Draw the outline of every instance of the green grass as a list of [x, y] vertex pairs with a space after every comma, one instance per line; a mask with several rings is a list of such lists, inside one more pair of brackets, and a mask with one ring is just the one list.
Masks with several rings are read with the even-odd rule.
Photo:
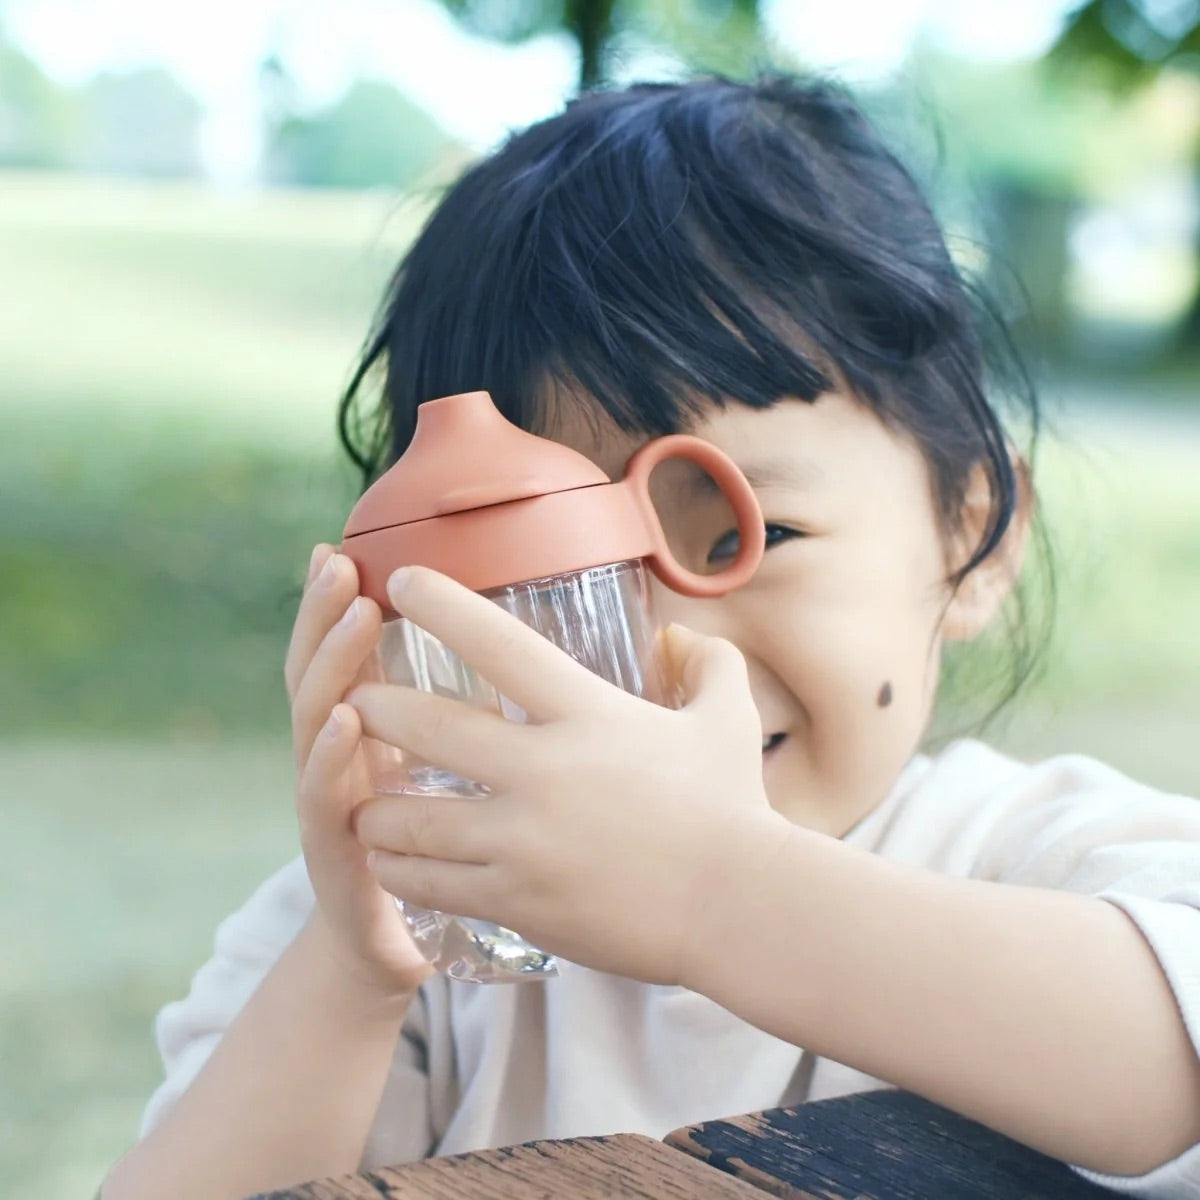
[[[298, 584], [313, 541], [336, 539], [356, 488], [333, 443], [333, 410], [383, 283], [419, 212], [373, 196], [285, 195], [217, 200], [189, 188], [0, 175], [0, 512], [0, 729], [0, 787], [8, 820], [0, 852], [0, 1177], [11, 1200], [87, 1194], [129, 1139], [157, 1071], [148, 1022], [207, 954], [213, 927], [265, 873], [295, 851], [281, 666]], [[1191, 750], [1200, 709], [1200, 423], [1112, 425], [1081, 425], [1064, 446], [1047, 446], [1042, 501], [1058, 546], [1062, 618], [1044, 675], [996, 729], [999, 740], [1026, 753], [1089, 750], [1156, 784], [1200, 793], [1200, 769]], [[968, 699], [987, 662], [959, 675], [959, 699]]]
[[[1200, 422], [1166, 442], [1155, 439], [1151, 422], [1133, 434], [1103, 429], [1045, 444], [1039, 463], [1039, 503], [1047, 531], [1057, 587], [1056, 624], [1041, 674], [1029, 691], [1029, 700], [1067, 705], [1151, 701], [1193, 690], [1200, 659], [1200, 629], [1190, 617], [1200, 599], [1200, 470]], [[1031, 597], [1038, 598], [1046, 560], [1039, 546], [1031, 544], [1027, 569], [1032, 575]]]
[[325, 449], [331, 399], [342, 386], [384, 282], [423, 212], [418, 203], [369, 194], [278, 193], [265, 197], [219, 197], [190, 186], [0, 173], [0, 259], [5, 283], [0, 290], [0, 369], [6, 417], [21, 409], [38, 414], [47, 437], [80, 414], [119, 418], [110, 441], [125, 433], [119, 424], [177, 417], [189, 426], [201, 422], [280, 445]]
[[6, 800], [5, 838], [0, 841], [0, 1092], [0, 1177], [9, 1200], [92, 1195], [102, 1175], [135, 1135], [138, 1116], [160, 1073], [151, 1033], [151, 1018], [159, 1006], [185, 992], [190, 974], [210, 954], [214, 926], [271, 870], [295, 853], [296, 838], [290, 808], [290, 761], [284, 743], [197, 745], [180, 741], [153, 746], [55, 740], [6, 744], [0, 756], [0, 792]]
[[335, 453], [333, 407], [416, 211], [380, 199], [298, 195], [217, 201], [189, 189], [0, 175], [0, 325], [17, 334], [0, 340], [0, 503], [9, 519], [0, 541], [0, 572], [8, 585], [0, 596], [0, 670], [26, 684], [1, 694], [0, 719], [10, 734], [55, 730], [163, 734], [181, 728], [271, 731], [280, 729], [279, 663], [295, 587], [313, 540], [336, 539], [354, 494], [354, 479]]
[[0, 694], [0, 719], [11, 736], [17, 732], [120, 733], [154, 737], [177, 732], [280, 732], [284, 727], [280, 666], [302, 573], [314, 540], [336, 540], [354, 494], [353, 479], [333, 461], [221, 438], [164, 422], [155, 427], [87, 417], [46, 445], [32, 425], [10, 421], [0, 444], [0, 504], [17, 516], [16, 533], [0, 541], [0, 569], [9, 584], [0, 595], [0, 670], [29, 684]]

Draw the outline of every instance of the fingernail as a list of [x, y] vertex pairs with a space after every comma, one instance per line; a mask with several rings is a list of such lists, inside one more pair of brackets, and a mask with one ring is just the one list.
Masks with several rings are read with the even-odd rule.
[[324, 735], [330, 738], [336, 738], [342, 727], [342, 723], [335, 708], [330, 714], [324, 726], [322, 731]]
[[413, 573], [411, 567], [399, 567], [390, 574], [388, 585], [389, 589], [401, 594], [412, 579]]
[[315, 575], [322, 550], [324, 549], [324, 545], [317, 545], [312, 551], [306, 574], [306, 584], [311, 582]]
[[320, 586], [327, 586], [332, 583], [337, 574], [338, 568], [338, 555], [335, 553], [330, 555], [324, 566], [317, 577], [317, 584]]
[[355, 624], [358, 618], [360, 606], [360, 597], [355, 597], [347, 609], [338, 623], [340, 627], [349, 628]]

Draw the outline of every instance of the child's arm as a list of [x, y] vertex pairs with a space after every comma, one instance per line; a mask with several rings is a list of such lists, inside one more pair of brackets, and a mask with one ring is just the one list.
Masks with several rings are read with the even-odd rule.
[[227, 1031], [197, 1078], [159, 1124], [115, 1166], [102, 1190], [103, 1200], [191, 1200], [237, 1200], [250, 1194], [306, 1180], [356, 1171], [381, 1095], [411, 993], [384, 994], [349, 975], [330, 943], [330, 936], [318, 911], [284, 953]]
[[[1139, 1174], [1167, 1162], [1200, 1140], [1200, 1067], [1163, 969], [1186, 981], [1189, 1012], [1200, 1013], [1199, 904], [1152, 902], [1174, 947], [1160, 964], [1128, 917], [1106, 901], [1085, 895], [955, 878], [890, 862], [791, 823], [770, 808], [762, 777], [761, 732], [743, 659], [730, 643], [681, 631], [670, 639], [686, 700], [678, 712], [659, 708], [610, 687], [494, 605], [431, 571], [413, 570], [390, 580], [392, 604], [457, 652], [537, 720], [521, 726], [409, 688], [365, 684], [348, 695], [369, 733], [493, 787], [488, 802], [394, 795], [360, 809], [358, 836], [375, 848], [371, 869], [388, 890], [425, 907], [495, 920], [570, 961], [651, 982], [686, 985], [782, 1039], [919, 1092], [1069, 1162], [1117, 1174]], [[1200, 874], [1200, 832], [1187, 808], [1146, 841], [1169, 840], [1163, 855], [1192, 897]]]
[[381, 890], [366, 868], [366, 852], [352, 830], [354, 810], [370, 790], [361, 748], [361, 728], [354, 710], [339, 701], [378, 641], [379, 611], [372, 603], [358, 598], [353, 564], [318, 547], [293, 632], [286, 670], [298, 770], [297, 808], [307, 871], [317, 900], [313, 914], [227, 1029], [202, 1070], [166, 1117], [114, 1168], [103, 1188], [103, 1200], [138, 1200], [170, 1196], [178, 1200], [236, 1200], [253, 1192], [356, 1170], [383, 1091], [404, 1017], [416, 990], [433, 970], [414, 947], [392, 898]]
[[776, 832], [772, 849], [758, 835], [731, 842], [723, 884], [715, 880], [687, 982], [750, 1022], [775, 1035], [935, 1100], [1062, 1160], [1120, 1176], [1146, 1173], [1200, 1142], [1200, 1064], [1159, 963], [1131, 919], [1110, 903], [1080, 895], [947, 877], [892, 863], [819, 834], [794, 827]]

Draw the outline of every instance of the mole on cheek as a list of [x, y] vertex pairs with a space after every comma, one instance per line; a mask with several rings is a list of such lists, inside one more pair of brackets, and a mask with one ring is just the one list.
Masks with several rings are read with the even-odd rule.
[[893, 697], [893, 690], [891, 682], [887, 681], [882, 686], [877, 697], [877, 705], [881, 708], [886, 708], [892, 703]]

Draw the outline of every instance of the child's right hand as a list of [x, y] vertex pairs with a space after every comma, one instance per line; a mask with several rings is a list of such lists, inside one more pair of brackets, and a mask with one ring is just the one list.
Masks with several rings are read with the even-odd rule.
[[360, 982], [388, 997], [413, 991], [434, 971], [413, 943], [393, 897], [382, 889], [366, 867], [366, 852], [353, 829], [353, 811], [372, 794], [358, 715], [352, 707], [340, 702], [377, 644], [382, 623], [378, 606], [359, 595], [355, 564], [326, 545], [319, 545], [313, 553], [285, 664], [298, 776], [297, 807], [301, 844], [317, 902], [310, 931], [324, 940], [331, 955]]

